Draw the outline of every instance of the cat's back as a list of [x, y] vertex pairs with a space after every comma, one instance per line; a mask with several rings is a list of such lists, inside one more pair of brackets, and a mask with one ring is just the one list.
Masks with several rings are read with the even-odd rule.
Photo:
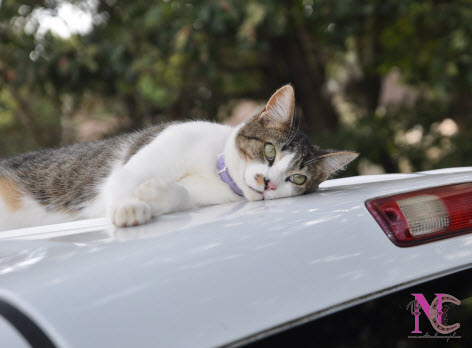
[[118, 151], [116, 145], [120, 144], [113, 138], [111, 139], [86, 143], [80, 143], [63, 147], [51, 149], [43, 149], [26, 153], [20, 154], [10, 158], [4, 159], [0, 162], [1, 174], [6, 174], [16, 176], [21, 179], [32, 179], [38, 177], [44, 178], [45, 174], [54, 175], [58, 170], [57, 174], [61, 174], [72, 173], [85, 170], [84, 165], [96, 165], [98, 168], [105, 158], [110, 157], [115, 157]]
[[75, 144], [53, 149], [44, 149], [17, 155], [13, 157], [0, 160], [0, 194], [11, 210], [18, 209], [20, 204], [9, 204], [13, 202], [22, 202], [29, 198], [51, 211], [60, 211], [68, 213], [75, 213], [79, 211], [98, 194], [99, 186], [115, 167], [123, 164], [141, 148], [154, 139], [165, 126], [161, 125], [147, 128], [141, 131], [92, 142]]

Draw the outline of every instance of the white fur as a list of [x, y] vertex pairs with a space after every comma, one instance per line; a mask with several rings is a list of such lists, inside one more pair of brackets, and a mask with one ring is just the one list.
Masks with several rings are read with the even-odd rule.
[[21, 200], [21, 209], [13, 212], [10, 210], [0, 195], [0, 230], [28, 227], [35, 225], [42, 225], [66, 222], [71, 220], [71, 216], [65, 213], [49, 212], [35, 200], [28, 196], [23, 196]]
[[116, 225], [125, 226], [143, 223], [151, 217], [146, 211], [150, 210], [153, 217], [172, 211], [182, 210], [200, 206], [236, 201], [242, 199], [232, 191], [230, 187], [219, 178], [216, 166], [218, 155], [223, 152], [228, 139], [233, 139], [234, 148], [234, 130], [230, 127], [213, 123], [196, 121], [169, 126], [150, 143], [144, 147], [130, 159], [126, 165], [112, 173], [105, 183], [103, 194], [105, 198], [107, 214]]

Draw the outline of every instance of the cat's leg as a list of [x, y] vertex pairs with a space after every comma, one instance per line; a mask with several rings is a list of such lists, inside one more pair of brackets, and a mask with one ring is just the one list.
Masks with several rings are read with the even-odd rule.
[[173, 211], [185, 210], [190, 207], [190, 199], [188, 191], [180, 185], [172, 182], [166, 182], [157, 178], [153, 178], [146, 181], [137, 188], [133, 198], [128, 198], [111, 210], [111, 220], [116, 225], [122, 227], [138, 225], [149, 221], [154, 216], [158, 216]]
[[158, 178], [154, 178], [144, 182], [144, 183], [140, 185], [136, 191], [136, 197], [140, 200], [149, 204], [151, 208], [152, 216], [158, 216], [169, 212], [185, 210], [191, 207], [191, 201], [189, 193], [184, 187], [174, 182], [167, 182]]
[[[165, 130], [149, 144], [145, 146], [132, 156], [124, 166], [118, 165], [107, 180], [104, 186], [104, 194], [106, 209], [106, 214], [114, 224], [121, 227], [142, 224], [151, 219], [153, 209], [156, 215], [160, 215], [162, 211], [169, 211], [169, 206], [174, 206], [174, 203], [159, 208], [155, 199], [149, 199], [153, 204], [154, 208], [147, 202], [139, 198], [136, 193], [138, 188], [153, 178], [158, 178], [168, 183], [174, 182], [185, 173], [187, 159], [181, 155], [186, 153], [186, 145], [173, 133], [172, 126]], [[168, 196], [172, 199], [172, 195], [168, 195], [162, 188], [157, 189], [157, 180], [155, 192], [162, 190], [161, 197]], [[164, 199], [159, 199], [161, 206]]]
[[116, 169], [108, 179], [104, 186], [104, 194], [106, 210], [106, 214], [113, 224], [120, 227], [132, 226], [142, 224], [150, 220], [152, 216], [151, 212], [151, 208], [149, 204], [138, 199], [135, 194], [136, 189], [146, 178], [132, 171], [125, 167]]

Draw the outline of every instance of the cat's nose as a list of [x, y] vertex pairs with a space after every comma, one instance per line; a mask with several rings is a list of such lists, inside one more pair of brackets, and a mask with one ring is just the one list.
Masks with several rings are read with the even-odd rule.
[[264, 188], [265, 192], [267, 190], [274, 190], [276, 189], [276, 185], [271, 181], [269, 179], [265, 178], [264, 180], [265, 184]]

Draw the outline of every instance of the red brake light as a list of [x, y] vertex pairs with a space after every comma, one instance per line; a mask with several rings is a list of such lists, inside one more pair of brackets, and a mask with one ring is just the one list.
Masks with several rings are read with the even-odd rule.
[[373, 199], [366, 202], [366, 207], [382, 228], [390, 240], [399, 247], [412, 246], [465, 233], [472, 232], [472, 183], [461, 183], [425, 189], [394, 195]]

